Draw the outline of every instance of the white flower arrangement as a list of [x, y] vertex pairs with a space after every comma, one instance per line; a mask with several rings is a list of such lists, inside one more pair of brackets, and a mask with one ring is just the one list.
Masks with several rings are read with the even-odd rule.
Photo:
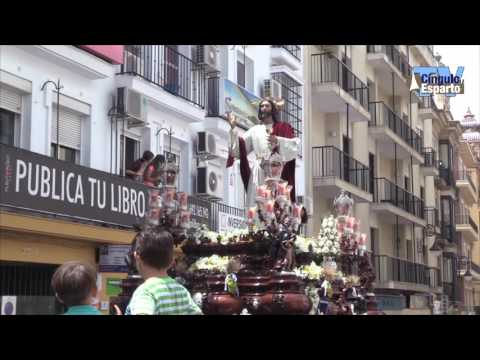
[[324, 273], [324, 269], [323, 268], [312, 261], [309, 265], [305, 265], [294, 269], [295, 274], [300, 277], [304, 279], [313, 280], [320, 280]]
[[230, 260], [230, 257], [222, 257], [217, 255], [213, 255], [209, 257], [203, 257], [199, 259], [193, 264], [189, 267], [189, 272], [200, 270], [204, 270], [225, 273], [227, 272], [227, 266]]
[[322, 224], [318, 238], [318, 249], [320, 254], [337, 255], [340, 253], [340, 246], [339, 235], [337, 231], [337, 226], [336, 221], [333, 215], [331, 215], [328, 217], [323, 219]]

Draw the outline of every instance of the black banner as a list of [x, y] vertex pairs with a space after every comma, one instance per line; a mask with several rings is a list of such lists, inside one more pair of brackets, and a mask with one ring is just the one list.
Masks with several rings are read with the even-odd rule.
[[59, 161], [46, 156], [21, 149], [7, 146], [0, 144], [0, 205], [5, 205], [34, 210], [56, 213], [60, 215], [80, 218], [125, 226], [131, 226], [141, 220], [147, 212], [149, 199], [147, 187], [142, 184], [114, 175], [63, 161]]

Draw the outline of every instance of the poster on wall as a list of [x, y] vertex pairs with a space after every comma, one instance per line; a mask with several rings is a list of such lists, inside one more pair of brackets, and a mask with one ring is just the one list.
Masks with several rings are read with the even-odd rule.
[[17, 296], [3, 296], [1, 299], [1, 315], [16, 315], [17, 300]]
[[131, 246], [129, 245], [107, 245], [100, 248], [99, 271], [102, 272], [111, 272], [128, 273], [128, 267], [125, 260], [130, 250]]
[[220, 103], [223, 107], [220, 115], [230, 111], [237, 116], [238, 124], [241, 128], [248, 129], [258, 123], [258, 109], [261, 99], [244, 88], [227, 79], [223, 79], [223, 95], [220, 99]]
[[117, 296], [122, 292], [121, 285], [122, 280], [121, 279], [113, 278], [107, 278], [106, 285], [106, 292], [107, 296]]

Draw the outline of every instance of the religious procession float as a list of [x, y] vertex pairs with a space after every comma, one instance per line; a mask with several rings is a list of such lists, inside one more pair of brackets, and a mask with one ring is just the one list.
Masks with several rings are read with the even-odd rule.
[[[256, 205], [247, 209], [247, 228], [227, 233], [217, 233], [190, 221], [190, 213], [187, 209], [188, 194], [176, 191], [174, 184], [179, 170], [176, 165], [167, 161], [161, 166], [162, 187], [150, 191], [150, 209], [145, 223], [138, 227], [139, 234], [148, 227], [168, 229], [174, 236], [176, 246], [174, 267], [170, 270], [170, 275], [186, 286], [205, 314], [213, 315], [302, 314], [352, 315], [361, 314], [378, 314], [372, 287], [374, 276], [369, 255], [366, 250], [367, 236], [359, 232], [359, 221], [351, 215], [353, 200], [343, 191], [335, 200], [333, 206], [335, 214], [323, 219], [318, 237], [306, 237], [300, 234], [306, 218], [303, 205], [291, 201], [292, 186], [281, 178], [283, 162], [274, 154], [261, 165], [266, 174], [264, 183], [256, 187]], [[126, 259], [130, 269], [128, 278], [122, 281], [122, 293], [117, 297], [111, 299], [111, 305], [116, 304], [124, 310], [137, 286], [143, 281], [137, 273], [131, 253]]]

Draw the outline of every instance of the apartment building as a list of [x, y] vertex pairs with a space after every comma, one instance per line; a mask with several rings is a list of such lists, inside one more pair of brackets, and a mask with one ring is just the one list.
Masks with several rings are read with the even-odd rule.
[[[305, 132], [310, 135], [306, 141], [307, 153], [306, 193], [313, 197], [315, 218], [309, 232], [314, 235], [318, 233], [321, 218], [332, 212], [332, 198], [343, 189], [349, 192], [355, 201], [354, 215], [360, 219], [361, 231], [369, 234], [369, 244], [377, 277], [375, 285], [381, 307], [391, 314], [419, 314], [431, 312], [433, 301], [444, 299], [443, 294], [449, 294], [451, 300], [459, 298], [453, 289], [458, 288], [456, 264], [456, 246], [461, 243], [460, 238], [472, 240], [479, 232], [466, 214], [477, 196], [476, 184], [467, 175], [473, 161], [462, 149], [467, 149], [459, 141], [461, 134], [459, 123], [454, 121], [445, 99], [420, 98], [409, 90], [412, 66], [438, 65], [431, 46], [379, 45], [360, 46], [340, 45], [318, 45], [305, 47], [305, 92], [306, 103], [310, 105], [305, 110]], [[449, 236], [446, 244], [455, 244], [455, 248], [440, 246], [445, 236]], [[457, 192], [457, 177], [461, 190]], [[442, 182], [447, 176], [448, 184]], [[443, 103], [437, 107], [436, 102]]]
[[[191, 194], [189, 205], [193, 220], [205, 224], [218, 232], [241, 226], [244, 219], [244, 192], [238, 165], [226, 170], [229, 125], [223, 116], [229, 109], [238, 116], [241, 134], [257, 121], [258, 102], [263, 95], [284, 98], [286, 103], [280, 118], [293, 126], [297, 135], [303, 139], [303, 47], [296, 45], [141, 45], [86, 46], [56, 45], [21, 46], [4, 45], [0, 47], [0, 141], [2, 148], [2, 186], [9, 191], [0, 198], [0, 263], [1, 295], [19, 296], [18, 312], [55, 312], [49, 281], [57, 265], [69, 260], [79, 260], [98, 265], [102, 275], [100, 284], [102, 300], [107, 300], [107, 280], [117, 280], [125, 276], [124, 269], [109, 273], [104, 269], [113, 269], [134, 236], [132, 225], [142, 219], [148, 207], [142, 200], [148, 194], [146, 188], [123, 177], [126, 168], [146, 150], [166, 156], [179, 164], [177, 189]], [[303, 155], [297, 159], [297, 196], [305, 202]], [[109, 249], [118, 255], [102, 268], [101, 258]], [[61, 88], [58, 101], [56, 88], [59, 80]], [[17, 181], [20, 192], [15, 193]]]

